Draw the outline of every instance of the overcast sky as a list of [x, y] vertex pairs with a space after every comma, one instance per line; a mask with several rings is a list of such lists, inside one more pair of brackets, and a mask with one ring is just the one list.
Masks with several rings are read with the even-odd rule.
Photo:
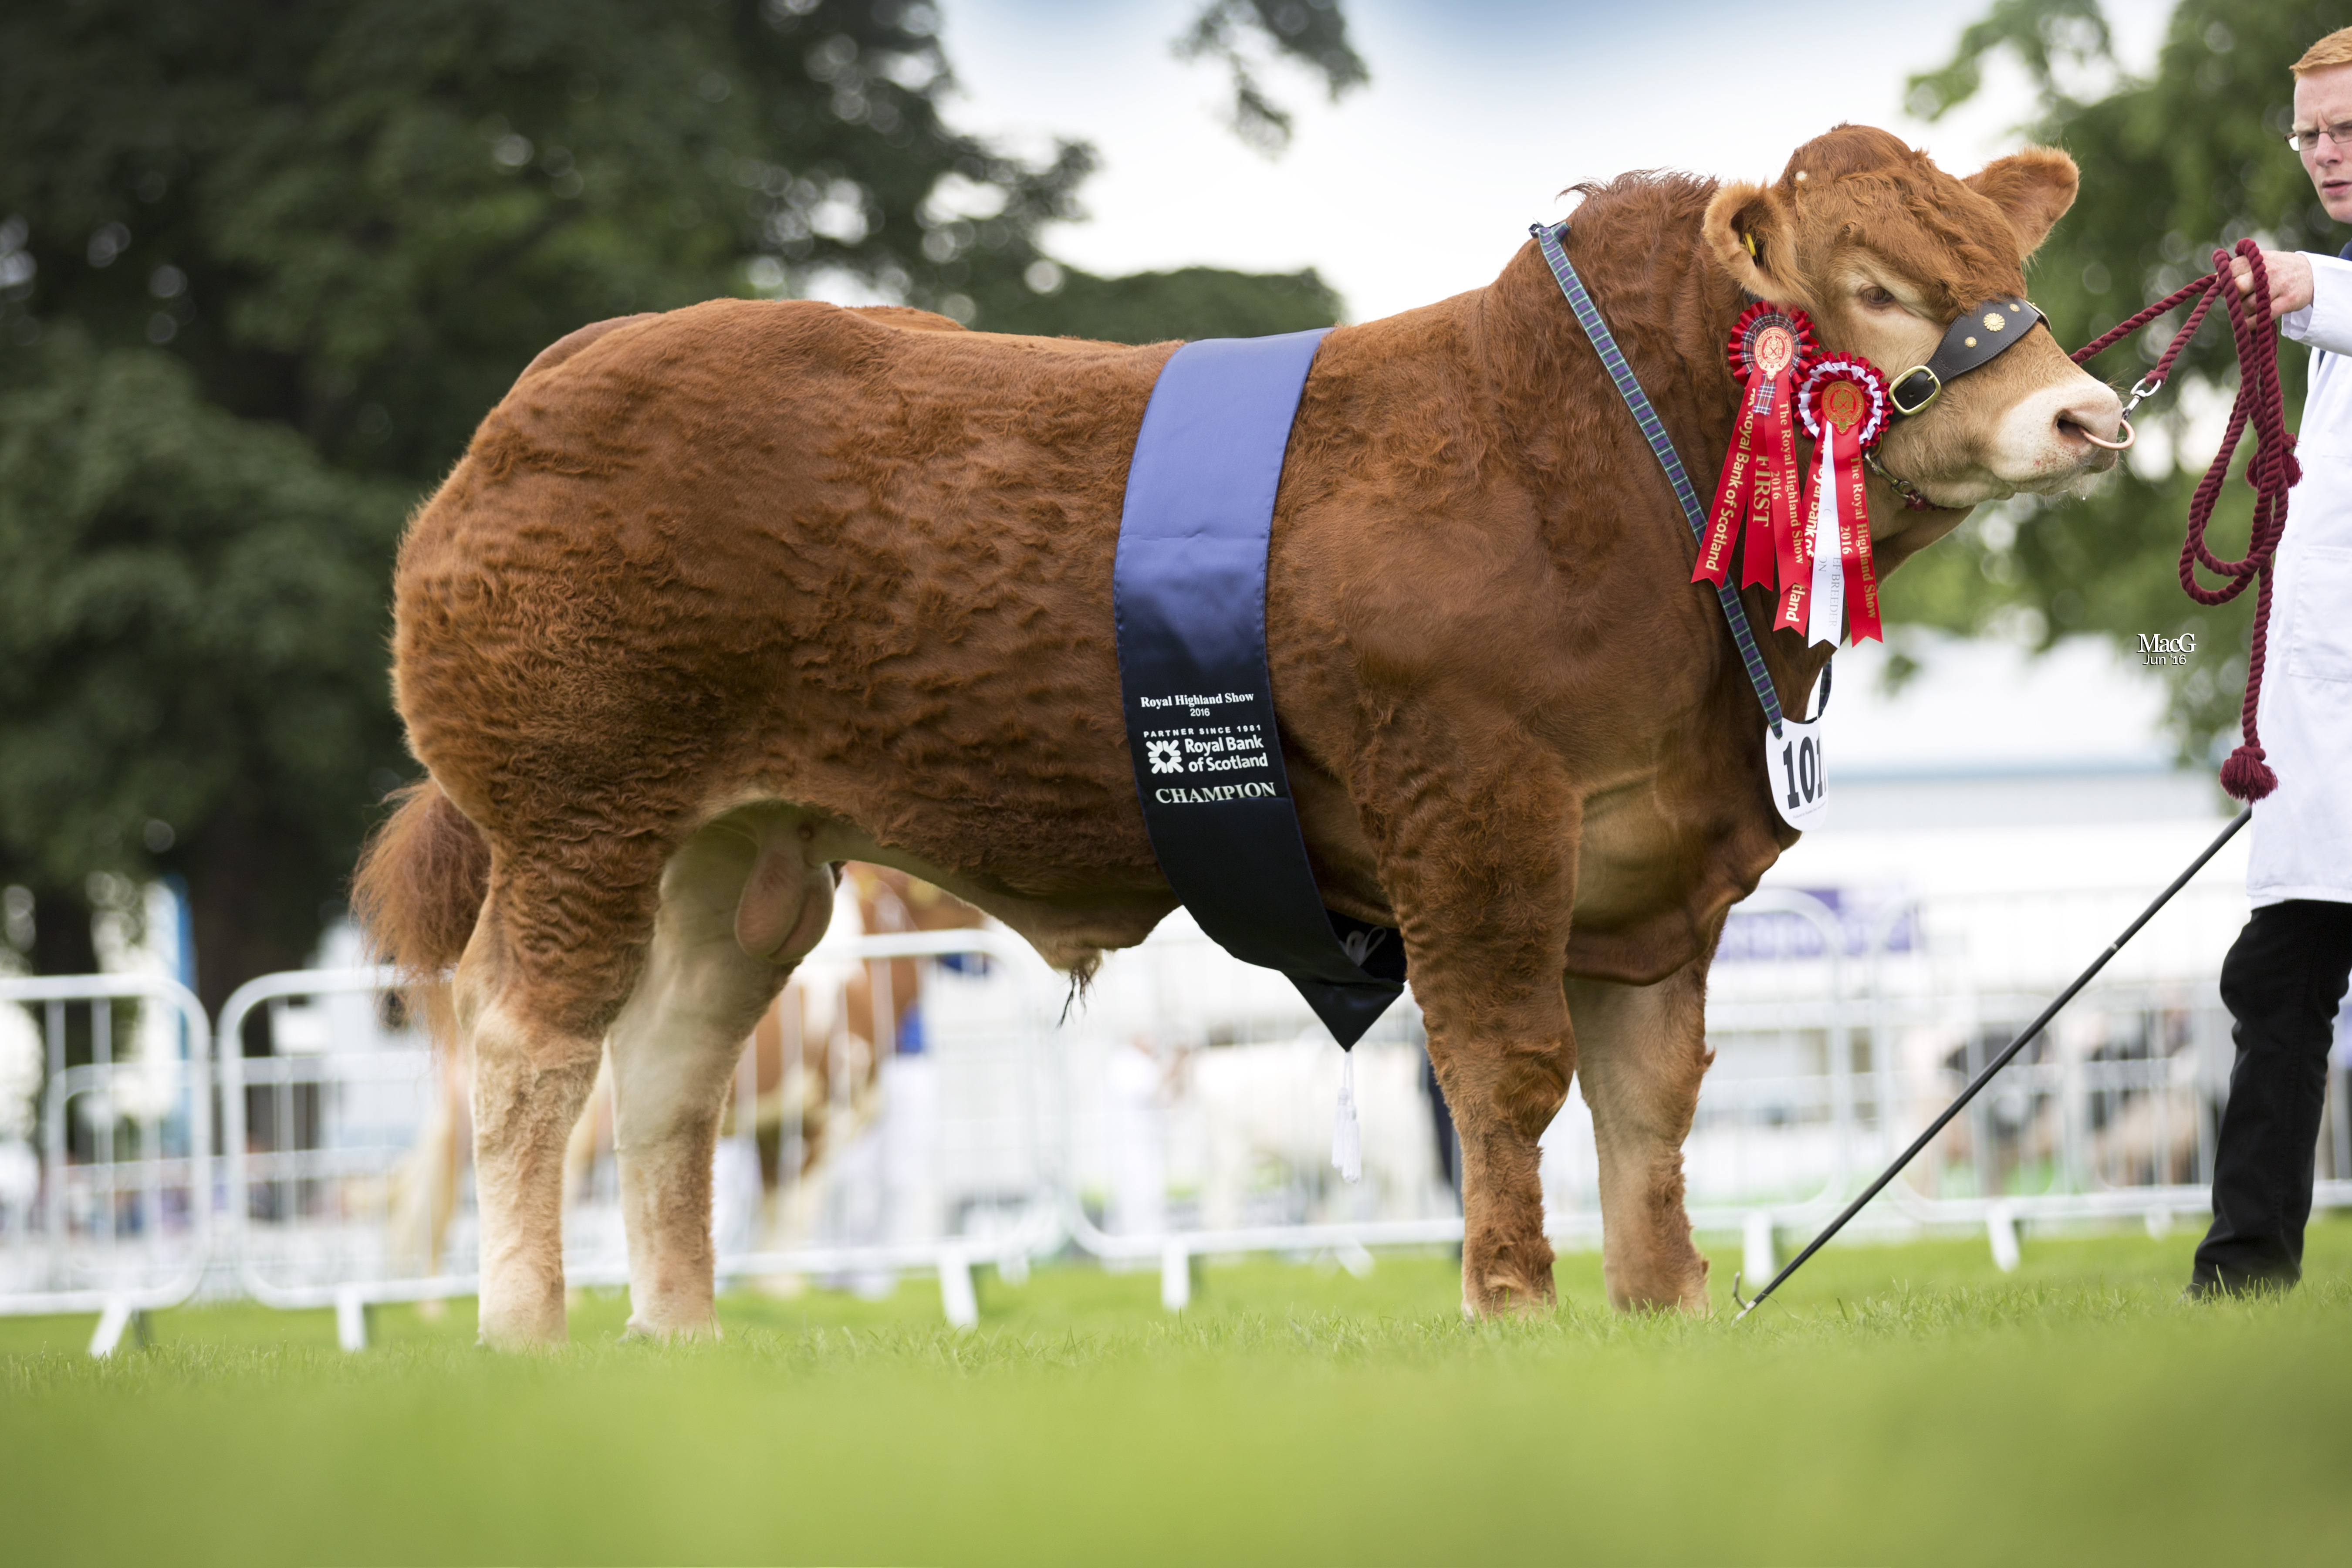
[[[1061, 258], [1105, 274], [1204, 263], [1259, 271], [1318, 268], [1361, 321], [1487, 283], [1536, 222], [1564, 210], [1555, 194], [1576, 181], [1661, 165], [1728, 177], [1775, 178], [1793, 147], [1844, 118], [1882, 125], [1926, 146], [1948, 168], [1965, 173], [2019, 143], [2013, 129], [2032, 110], [2019, 72], [2005, 67], [1990, 74], [1982, 101], [1930, 126], [1902, 112], [1906, 76], [1945, 62], [1964, 26], [1989, 11], [1991, 0], [1917, 0], [1897, 6], [1686, 3], [1537, 5], [1522, 0], [1346, 0], [1351, 37], [1373, 79], [1334, 107], [1307, 72], [1277, 67], [1266, 82], [1297, 118], [1290, 151], [1272, 161], [1244, 147], [1219, 120], [1231, 90], [1218, 64], [1180, 64], [1169, 49], [1199, 0], [942, 0], [944, 43], [964, 89], [949, 111], [960, 126], [1039, 149], [1056, 132], [1092, 141], [1104, 163], [1082, 193], [1090, 218], [1053, 231], [1047, 245]], [[2126, 64], [2152, 62], [2169, 6], [2143, 0], [2108, 0]]]

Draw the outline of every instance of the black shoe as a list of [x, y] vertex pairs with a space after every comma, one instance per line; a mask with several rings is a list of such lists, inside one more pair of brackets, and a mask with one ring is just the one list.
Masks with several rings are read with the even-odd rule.
[[2231, 1281], [2219, 1278], [2192, 1278], [2177, 1299], [2181, 1305], [2219, 1300], [2282, 1297], [2294, 1289], [2297, 1281], [2292, 1279], [2255, 1277]]

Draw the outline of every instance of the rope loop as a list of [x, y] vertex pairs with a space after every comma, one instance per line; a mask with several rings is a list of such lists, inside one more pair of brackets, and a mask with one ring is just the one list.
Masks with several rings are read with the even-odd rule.
[[[2185, 323], [2141, 384], [2150, 390], [2162, 384], [2218, 298], [2226, 305], [2242, 375], [2220, 450], [2192, 496], [2177, 574], [2190, 599], [2208, 607], [2227, 604], [2258, 583], [2257, 602], [2241, 719], [2243, 744], [2224, 763], [2221, 780], [2228, 794], [2251, 803], [2275, 788], [2275, 774], [2265, 763], [2256, 725], [2272, 594], [2271, 564], [2286, 522], [2289, 491], [2301, 477], [2293, 434], [2286, 430], [2276, 363], [2278, 336], [2262, 249], [2252, 238], [2241, 238], [2231, 249], [2211, 252], [2213, 270], [2141, 310], [2071, 356], [2078, 365], [2190, 299], [2198, 300]], [[2248, 463], [2246, 479], [2256, 493], [2247, 552], [2234, 562], [2218, 558], [2206, 544], [2207, 529], [2237, 444], [2251, 423], [2258, 444]], [[2232, 262], [2240, 257], [2248, 260], [2252, 289], [2242, 295], [2231, 282]], [[2196, 578], [2198, 567], [2223, 580], [2221, 587], [2206, 588]]]

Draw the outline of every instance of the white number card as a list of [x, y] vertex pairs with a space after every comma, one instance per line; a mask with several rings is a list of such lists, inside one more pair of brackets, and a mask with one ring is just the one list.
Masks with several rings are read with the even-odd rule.
[[1767, 785], [1781, 817], [1790, 826], [1802, 831], [1822, 827], [1826, 817], [1827, 786], [1820, 719], [1808, 722], [1784, 718], [1780, 733], [1775, 737], [1768, 726], [1766, 739]]

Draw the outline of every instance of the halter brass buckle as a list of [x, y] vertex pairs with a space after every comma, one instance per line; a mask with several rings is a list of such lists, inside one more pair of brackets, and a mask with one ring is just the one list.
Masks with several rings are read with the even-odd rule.
[[[1906, 417], [1913, 416], [1922, 412], [1935, 401], [1944, 388], [1941, 379], [1931, 367], [1924, 363], [1915, 366], [1892, 381], [1888, 389], [1889, 400], [1897, 415]], [[1925, 374], [1931, 384], [1931, 388], [1926, 396], [1915, 405], [1906, 405], [1902, 399], [1901, 389], [1913, 376]]]

